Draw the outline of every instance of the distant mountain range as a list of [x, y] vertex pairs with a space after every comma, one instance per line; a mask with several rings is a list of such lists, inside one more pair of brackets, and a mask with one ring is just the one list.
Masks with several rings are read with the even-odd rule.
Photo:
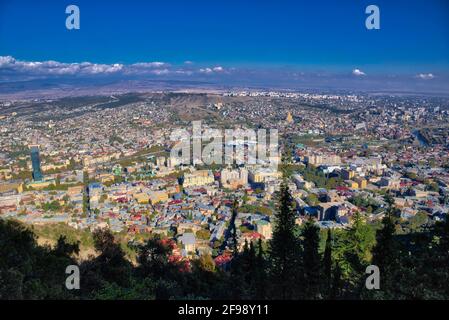
[[314, 77], [309, 77], [308, 81], [299, 81], [283, 80], [275, 78], [270, 82], [268, 78], [254, 79], [229, 79], [225, 81], [214, 79], [210, 81], [192, 80], [149, 79], [141, 78], [128, 78], [107, 76], [109, 77], [68, 77], [22, 80], [16, 81], [0, 82], [0, 101], [39, 99], [54, 99], [74, 96], [119, 94], [133, 92], [181, 91], [194, 92], [219, 92], [233, 90], [293, 90], [317, 92], [363, 92], [375, 94], [422, 95], [428, 95], [449, 96], [449, 89], [444, 82], [431, 86], [425, 86], [417, 82], [409, 82], [405, 84], [400, 81], [381, 82], [377, 79], [366, 79], [357, 82], [350, 78], [341, 78], [339, 82], [334, 79], [321, 79]]

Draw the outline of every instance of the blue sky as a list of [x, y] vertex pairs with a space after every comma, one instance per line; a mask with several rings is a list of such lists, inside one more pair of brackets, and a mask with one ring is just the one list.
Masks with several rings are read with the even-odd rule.
[[[172, 66], [181, 66], [184, 71], [219, 67], [225, 70], [277, 70], [295, 70], [299, 72], [332, 73], [347, 73], [358, 69], [367, 75], [442, 74], [449, 72], [449, 0], [327, 0], [313, 1], [215, 0], [149, 1], [137, 0], [117, 1], [93, 0], [50, 1], [0, 0], [0, 56], [10, 56], [19, 61], [44, 61], [53, 60], [64, 63], [71, 63], [87, 61], [96, 64], [132, 64], [140, 62], [164, 62]], [[70, 4], [78, 4], [81, 14], [81, 30], [70, 30], [65, 29], [65, 7]], [[365, 26], [365, 7], [370, 4], [378, 4], [381, 14], [381, 30], [367, 30]], [[185, 66], [184, 61], [192, 61], [197, 68]]]

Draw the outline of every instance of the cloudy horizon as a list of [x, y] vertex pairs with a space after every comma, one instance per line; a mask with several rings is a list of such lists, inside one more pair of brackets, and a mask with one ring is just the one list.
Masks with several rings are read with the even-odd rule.
[[386, 90], [393, 91], [411, 91], [444, 93], [449, 91], [449, 77], [446, 73], [430, 70], [417, 73], [389, 73], [369, 72], [358, 66], [351, 69], [335, 71], [316, 71], [308, 69], [303, 70], [299, 67], [284, 68], [280, 67], [227, 67], [217, 64], [206, 65], [188, 61], [179, 64], [157, 61], [138, 62], [129, 64], [119, 63], [95, 63], [86, 61], [66, 63], [54, 60], [34, 61], [22, 60], [9, 56], [0, 56], [0, 81], [4, 84], [13, 82], [30, 81], [38, 82], [54, 79], [76, 80], [81, 78], [88, 79], [94, 83], [98, 80], [111, 79], [116, 81], [129, 79], [148, 80], [159, 80], [163, 81], [172, 80], [207, 82], [212, 86], [216, 85], [235, 86], [270, 86], [274, 88], [295, 89], [310, 87], [333, 89], [368, 91]]

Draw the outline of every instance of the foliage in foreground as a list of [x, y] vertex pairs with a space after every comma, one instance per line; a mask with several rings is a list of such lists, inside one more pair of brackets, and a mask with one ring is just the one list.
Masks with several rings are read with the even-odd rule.
[[[173, 258], [171, 243], [157, 237], [151, 238], [137, 248], [137, 265], [130, 263], [120, 245], [109, 231], [101, 230], [93, 233], [94, 245], [98, 255], [80, 263], [81, 282], [80, 289], [70, 291], [65, 288], [65, 270], [68, 265], [77, 264], [76, 257], [79, 252], [79, 243], [71, 243], [62, 235], [54, 247], [38, 245], [34, 233], [18, 222], [0, 220], [0, 299], [449, 299], [449, 219], [421, 232], [406, 234], [396, 234], [397, 221], [391, 210], [383, 220], [381, 228], [374, 234], [361, 217], [357, 216], [350, 229], [343, 231], [327, 231], [324, 250], [320, 250], [320, 233], [318, 228], [311, 220], [298, 227], [295, 223], [295, 215], [292, 208], [292, 200], [285, 185], [281, 193], [280, 207], [275, 216], [277, 222], [268, 250], [264, 250], [262, 243], [246, 243], [243, 252], [235, 252], [230, 265], [224, 269], [216, 267], [211, 256], [203, 256], [189, 264]], [[366, 290], [365, 285], [365, 268], [371, 264], [377, 265], [381, 273], [380, 290]]]

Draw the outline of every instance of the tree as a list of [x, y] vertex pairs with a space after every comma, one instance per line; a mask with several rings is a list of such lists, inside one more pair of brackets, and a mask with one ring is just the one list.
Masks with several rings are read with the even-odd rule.
[[272, 296], [276, 299], [291, 299], [295, 298], [295, 289], [292, 284], [297, 283], [297, 271], [299, 260], [299, 240], [295, 234], [295, 214], [293, 210], [293, 200], [288, 189], [287, 185], [283, 182], [281, 189], [280, 209], [275, 215], [275, 225], [272, 238], [270, 242], [269, 254], [270, 268], [270, 280], [272, 284]]
[[306, 299], [316, 299], [320, 297], [320, 265], [321, 259], [319, 253], [319, 229], [312, 219], [308, 219], [306, 222], [302, 231], [303, 243], [303, 249], [302, 253], [303, 259], [304, 285], [304, 295]]
[[200, 239], [207, 240], [209, 240], [211, 235], [209, 230], [203, 229], [201, 229], [196, 232], [196, 237]]
[[375, 235], [373, 229], [365, 223], [359, 213], [356, 213], [352, 219], [353, 219], [351, 227], [337, 238], [337, 243], [335, 249], [336, 260], [339, 264], [341, 271], [342, 280], [347, 283], [347, 288], [345, 288], [348, 298], [359, 298], [364, 286], [364, 282], [365, 270], [371, 258], [371, 249], [375, 242]]
[[325, 249], [323, 257], [323, 261], [324, 285], [324, 292], [328, 295], [326, 296], [330, 296], [332, 283], [332, 235], [331, 230], [329, 227], [327, 234], [326, 242], [325, 245]]
[[210, 272], [214, 272], [215, 270], [215, 264], [213, 259], [211, 255], [205, 254], [206, 255], [201, 255], [201, 257], [197, 260], [198, 262], [198, 267], [205, 271]]
[[138, 256], [137, 260], [139, 264], [138, 272], [141, 276], [146, 277], [150, 277], [158, 279], [163, 278], [167, 276], [174, 271], [178, 269], [178, 266], [176, 266], [170, 262], [169, 258], [172, 252], [172, 248], [170, 242], [164, 242], [160, 236], [155, 236], [147, 240], [145, 244], [138, 246]]
[[258, 246], [258, 251], [256, 259], [255, 280], [255, 300], [262, 300], [266, 298], [266, 289], [267, 282], [266, 265], [266, 261], [264, 255], [264, 251], [261, 239], [259, 237]]
[[65, 287], [65, 270], [68, 265], [76, 264], [74, 260], [71, 256], [72, 249], [62, 250], [62, 247], [68, 248], [68, 244], [62, 238], [55, 249], [48, 246], [38, 246], [35, 234], [21, 223], [14, 221], [0, 219], [0, 299], [75, 299], [74, 293], [68, 291]]
[[184, 296], [189, 299], [194, 299], [199, 298], [203, 299], [207, 297], [210, 298], [222, 299], [229, 296], [230, 291], [226, 288], [222, 288], [222, 286], [227, 286], [229, 282], [229, 278], [222, 271], [217, 269], [214, 261], [211, 255], [206, 254], [199, 257], [199, 258], [192, 261], [192, 270], [190, 273], [182, 274], [181, 279], [186, 280], [181, 284], [184, 292]]
[[382, 228], [377, 231], [376, 236], [376, 244], [373, 249], [373, 253], [372, 264], [378, 266], [381, 273], [382, 284], [380, 291], [384, 298], [390, 298], [394, 296], [394, 291], [397, 285], [395, 278], [396, 273], [399, 271], [399, 256], [400, 252], [398, 246], [398, 242], [394, 237], [395, 229], [395, 225], [391, 216], [387, 215], [382, 219]]
[[231, 276], [230, 280], [231, 284], [230, 290], [231, 294], [231, 298], [236, 299], [251, 299], [254, 294], [253, 289], [253, 282], [255, 259], [255, 254], [254, 250], [249, 247], [248, 241], [245, 240], [245, 244], [242, 252], [235, 254], [231, 263]]
[[58, 239], [57, 242], [56, 246], [54, 250], [55, 254], [59, 255], [60, 256], [64, 256], [69, 257], [73, 255], [73, 254], [78, 255], [80, 250], [79, 247], [80, 243], [79, 241], [75, 243], [68, 243], [67, 240], [66, 236], [61, 235]]
[[433, 254], [433, 258], [435, 269], [435, 273], [437, 276], [437, 283], [441, 285], [440, 291], [443, 297], [445, 296], [449, 296], [449, 289], [447, 283], [449, 283], [449, 272], [448, 268], [449, 262], [449, 217], [447, 215], [446, 219], [442, 222], [437, 223], [435, 227], [435, 232], [438, 239], [438, 243], [434, 251], [436, 251], [436, 254]]
[[99, 253], [98, 256], [93, 259], [85, 261], [80, 267], [81, 275], [81, 290], [83, 294], [87, 294], [89, 292], [93, 292], [95, 288], [100, 288], [104, 286], [108, 283], [115, 283], [120, 286], [127, 287], [130, 285], [132, 266], [130, 262], [125, 258], [125, 254], [120, 246], [120, 244], [116, 242], [111, 232], [107, 229], [98, 229], [93, 232], [94, 248]]
[[331, 291], [329, 297], [329, 299], [336, 299], [340, 298], [341, 295], [345, 285], [343, 282], [341, 269], [338, 262], [336, 262], [335, 265], [334, 269], [332, 273], [332, 280]]
[[314, 194], [310, 194], [306, 197], [305, 202], [310, 206], [315, 206], [318, 202], [318, 197]]
[[394, 204], [394, 199], [392, 195], [388, 192], [384, 197], [384, 201], [386, 202], [388, 206], [388, 207], [389, 212], [392, 208]]

